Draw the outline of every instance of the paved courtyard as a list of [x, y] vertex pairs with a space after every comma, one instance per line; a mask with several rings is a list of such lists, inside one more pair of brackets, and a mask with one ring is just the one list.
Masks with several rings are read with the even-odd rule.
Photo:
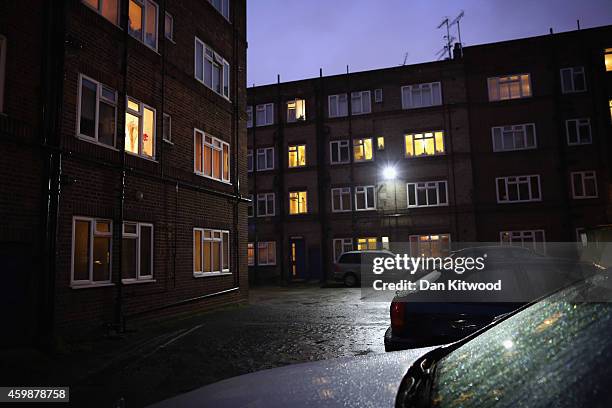
[[86, 403], [90, 406], [121, 406], [141, 406], [226, 378], [255, 371], [284, 365], [345, 356], [355, 356], [373, 353], [384, 353], [383, 336], [389, 323], [387, 303], [362, 302], [360, 289], [305, 287], [287, 289], [283, 288], [253, 289], [249, 306], [232, 307], [210, 313], [190, 317], [143, 342], [119, 361], [109, 363], [106, 368], [84, 376], [72, 389], [72, 400], [75, 406]]

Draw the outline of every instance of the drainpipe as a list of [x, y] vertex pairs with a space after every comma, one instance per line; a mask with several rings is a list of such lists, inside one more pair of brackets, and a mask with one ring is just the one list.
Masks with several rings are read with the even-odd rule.
[[[120, 178], [120, 190], [118, 198], [118, 203], [119, 207], [114, 218], [114, 223], [113, 246], [116, 253], [117, 277], [114, 324], [114, 329], [119, 332], [123, 332], [125, 328], [123, 305], [122, 260], [122, 242], [124, 211], [126, 180], [126, 164], [125, 137], [119, 139], [119, 144], [121, 157]], [[122, 91], [124, 99], [124, 106], [127, 106], [127, 99], [128, 51], [128, 26], [129, 2], [125, 1], [121, 3], [121, 18], [123, 33], [123, 51], [122, 66], [123, 84]], [[125, 114], [119, 116], [118, 125], [118, 129], [125, 129]]]
[[40, 96], [41, 102], [41, 113], [42, 145], [45, 157], [45, 183], [44, 188], [45, 206], [43, 212], [43, 221], [44, 235], [42, 249], [43, 253], [42, 262], [43, 272], [41, 288], [42, 298], [40, 305], [38, 328], [38, 338], [44, 342], [52, 339], [55, 327], [55, 281], [57, 270], [56, 260], [57, 254], [57, 233], [61, 193], [62, 155], [60, 148], [60, 139], [63, 99], [64, 41], [67, 9], [65, 3], [61, 2], [52, 6], [46, 2], [44, 17], [44, 26], [42, 42], [44, 46], [41, 75], [42, 92]]

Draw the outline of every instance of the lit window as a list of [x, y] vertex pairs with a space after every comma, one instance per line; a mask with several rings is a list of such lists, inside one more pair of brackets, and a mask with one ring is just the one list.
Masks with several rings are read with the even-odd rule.
[[346, 187], [342, 188], [331, 188], [332, 212], [342, 212], [351, 211], [351, 191], [350, 187]]
[[306, 104], [304, 99], [296, 99], [287, 102], [287, 122], [291, 123], [293, 122], [306, 120], [305, 107]]
[[163, 140], [167, 141], [168, 142], [172, 142], [171, 127], [171, 117], [169, 114], [165, 113], [163, 115]]
[[447, 256], [450, 250], [450, 234], [437, 234], [433, 235], [410, 235], [409, 239], [410, 245], [410, 254], [414, 257], [440, 257]]
[[247, 248], [247, 252], [248, 266], [254, 266], [255, 264], [255, 255], [254, 244], [251, 242], [249, 242]]
[[256, 163], [257, 167], [257, 171], [271, 170], [274, 169], [274, 147], [269, 147], [267, 148], [261, 148], [257, 149]]
[[335, 238], [333, 240], [334, 262], [337, 262], [340, 257], [343, 253], [348, 252], [353, 250], [353, 242], [352, 238]]
[[531, 201], [541, 201], [540, 184], [540, 175], [528, 175], [526, 176], [522, 176], [500, 177], [496, 178], [497, 198], [498, 203], [528, 202]]
[[357, 238], [357, 250], [376, 250], [377, 248], [377, 238], [375, 237], [365, 237], [363, 238]]
[[306, 166], [306, 154], [305, 145], [296, 145], [288, 147], [288, 167], [299, 167]]
[[122, 263], [121, 268], [122, 280], [126, 282], [151, 279], [153, 278], [153, 250], [154, 246], [153, 235], [153, 224], [130, 222], [124, 222], [123, 227], [122, 248], [121, 257]]
[[356, 186], [355, 189], [355, 207], [356, 211], [374, 210], [376, 207], [375, 190], [375, 186]]
[[229, 4], [230, 0], [209, 0], [209, 1], [219, 13], [221, 13], [229, 22]]
[[444, 141], [444, 131], [436, 131], [434, 132], [430, 132], [411, 134], [405, 135], [405, 153], [406, 157], [414, 157], [445, 154]]
[[247, 216], [249, 217], [253, 217], [254, 215], [254, 209], [255, 205], [254, 200], [254, 196], [251, 194], [247, 196], [250, 201], [248, 204], [247, 211]]
[[0, 35], [0, 113], [4, 112], [4, 92], [6, 69], [6, 58], [7, 42], [6, 37]]
[[217, 138], [211, 136], [197, 129], [194, 129], [194, 172], [200, 175], [224, 182], [230, 182], [229, 153], [229, 144]]
[[388, 236], [384, 236], [382, 237], [381, 238], [381, 245], [382, 249], [388, 250], [390, 249], [390, 245], [389, 238]]
[[441, 86], [440, 82], [434, 82], [432, 83], [427, 83], [405, 86], [401, 87], [402, 101], [402, 109], [410, 109], [440, 105], [442, 104], [441, 91]]
[[257, 217], [271, 216], [275, 216], [275, 193], [262, 193], [257, 195]]
[[71, 286], [92, 285], [111, 282], [111, 265], [112, 223], [110, 220], [106, 220], [83, 217], [74, 217], [73, 221], [72, 236], [73, 245], [72, 250]]
[[154, 50], [157, 50], [157, 27], [158, 9], [157, 4], [150, 0], [129, 0], [129, 10], [128, 31], [130, 35]]
[[560, 70], [561, 76], [562, 93], [566, 93], [581, 92], [586, 90], [586, 82], [584, 70], [584, 67], [573, 67], [571, 68], [564, 68]]
[[268, 242], [258, 242], [258, 251], [257, 255], [258, 261], [258, 265], [264, 266], [269, 265], [276, 265], [276, 242], [272, 241]]
[[229, 231], [197, 228], [194, 228], [194, 250], [193, 255], [194, 265], [193, 274], [195, 277], [212, 275], [230, 272], [230, 248]]
[[612, 71], [612, 48], [609, 48], [605, 50], [605, 63], [606, 71]]
[[340, 94], [336, 95], [328, 95], [328, 115], [330, 118], [339, 117], [343, 117], [348, 115], [348, 109], [347, 94]]
[[377, 137], [377, 149], [380, 150], [384, 150], [385, 146], [385, 142], [384, 137], [380, 136], [381, 137]]
[[368, 161], [373, 159], [372, 138], [365, 138], [363, 139], [354, 139], [353, 141], [354, 157], [354, 161], [358, 162], [361, 161]]
[[118, 25], [119, 7], [119, 0], [81, 0], [86, 4], [110, 21], [117, 25]]
[[173, 22], [173, 17], [170, 13], [166, 12], [165, 15], [165, 37], [173, 42], [174, 38], [174, 32], [173, 27], [174, 29]]
[[609, 100], [609, 106], [610, 112], [611, 122], [612, 120], [612, 99]]
[[545, 253], [545, 234], [544, 230], [525, 230], [521, 231], [500, 231], [500, 243], [508, 245], [514, 245], [531, 249], [539, 253]]
[[116, 147], [116, 140], [117, 94], [115, 90], [97, 82], [82, 75], [79, 76], [79, 116], [77, 132], [79, 136], [106, 146]]
[[375, 89], [374, 94], [375, 103], [381, 103], [383, 100], [383, 92], [382, 88], [377, 88], [379, 89]]
[[298, 214], [307, 214], [307, 191], [295, 191], [289, 193], [289, 213], [293, 215]]
[[592, 143], [590, 119], [586, 118], [580, 119], [571, 119], [566, 121], [566, 132], [568, 145], [575, 145], [588, 144]]
[[349, 140], [339, 140], [337, 141], [330, 141], [330, 160], [331, 164], [341, 164], [350, 162], [350, 155]]
[[261, 104], [256, 106], [256, 121], [255, 125], [259, 127], [259, 126], [263, 126], [272, 125], [274, 122], [274, 111], [273, 113], [274, 103], [267, 103], [265, 104]]
[[500, 77], [492, 77], [488, 78], [489, 101], [494, 101], [523, 98], [532, 96], [530, 77], [530, 74], [519, 74]]
[[597, 198], [598, 196], [596, 173], [595, 171], [582, 171], [580, 172], [572, 172], [570, 176], [571, 180], [573, 197], [575, 199], [580, 199]]
[[154, 159], [155, 155], [155, 122], [156, 110], [140, 102], [128, 97], [126, 112], [125, 127], [125, 150], [130, 153], [138, 155], [147, 158]]
[[252, 172], [254, 168], [253, 164], [253, 151], [252, 149], [248, 149], [247, 152], [247, 170], [248, 172]]
[[370, 113], [371, 111], [371, 102], [370, 91], [362, 91], [358, 92], [351, 92], [351, 114], [356, 115]]
[[200, 40], [199, 38], [195, 37], [195, 78], [207, 87], [227, 99], [229, 99], [230, 79], [230, 66], [228, 62], [215, 51]]
[[407, 189], [408, 207], [421, 207], [444, 206], [448, 205], [447, 182], [445, 181], [433, 181], [429, 182], [407, 183]]
[[492, 128], [493, 151], [507, 151], [531, 149], [536, 148], [536, 143], [535, 124], [523, 124], [519, 125], [496, 127]]
[[247, 128], [252, 128], [253, 126], [253, 107], [251, 106], [247, 106], [246, 110], [247, 114]]

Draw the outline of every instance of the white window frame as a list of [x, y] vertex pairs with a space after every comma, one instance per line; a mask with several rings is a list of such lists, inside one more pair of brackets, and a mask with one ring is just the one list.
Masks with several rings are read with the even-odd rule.
[[[546, 241], [545, 230], [541, 229], [535, 230], [515, 230], [501, 231], [499, 232], [500, 244], [505, 245], [510, 245], [520, 243], [520, 247], [526, 247], [524, 244], [531, 244], [526, 248], [530, 248], [537, 252], [542, 253], [546, 253]], [[536, 235], [541, 234], [542, 240], [537, 242]], [[507, 235], [508, 239], [504, 240], [504, 235]]]
[[254, 106], [250, 105], [246, 107], [247, 119], [247, 128], [252, 128], [253, 126], [253, 107]]
[[[331, 204], [332, 212], [348, 212], [352, 211], [352, 196], [350, 187], [340, 187], [336, 188], [331, 188]], [[335, 208], [334, 194], [339, 194], [340, 200], [340, 208]], [[348, 193], [348, 199], [345, 197]]]
[[358, 115], [371, 113], [371, 94], [369, 90], [361, 91], [351, 92], [351, 115]]
[[[83, 140], [94, 143], [101, 146], [117, 150], [118, 95], [118, 92], [112, 88], [101, 83], [83, 74], [79, 74], [77, 101], [77, 128], [76, 133], [77, 137]], [[81, 133], [80, 126], [81, 118], [82, 84], [84, 79], [97, 85], [96, 96], [95, 131], [95, 135], [93, 138], [87, 135]], [[99, 117], [100, 103], [105, 103], [114, 107], [115, 118], [114, 137], [114, 142], [112, 146], [99, 141]], [[0, 113], [2, 110], [3, 73], [2, 66], [3, 60], [0, 60]], [[112, 101], [102, 96], [102, 91], [104, 88], [108, 91], [112, 91], [116, 100]], [[0, 59], [3, 57], [0, 54]], [[0, 52], [2, 53], [3, 49]]]
[[[523, 124], [500, 126], [491, 127], [491, 132], [493, 151], [498, 152], [526, 150], [537, 149], [537, 142], [536, 127], [534, 123]], [[513, 145], [507, 148], [504, 144], [505, 139], [504, 134], [507, 132], [511, 132]], [[528, 138], [527, 137], [527, 132], [528, 126], [532, 128], [534, 145], [530, 146], [527, 145]], [[496, 143], [496, 132], [499, 132], [501, 147]], [[517, 140], [520, 140], [522, 137], [523, 147], [517, 147]]]
[[[373, 185], [369, 185], [365, 186], [356, 186], [354, 189], [355, 211], [367, 211], [376, 210], [376, 187]], [[365, 208], [359, 208], [358, 203], [358, 195], [364, 195]], [[372, 190], [373, 203], [368, 202], [368, 193], [367, 195], [368, 190]]]
[[[288, 145], [288, 149], [287, 168], [298, 168], [307, 166], [307, 152], [305, 143], [298, 144]], [[291, 167], [289, 158], [292, 152], [296, 154], [296, 161], [297, 165]], [[301, 160], [300, 151], [300, 147], [303, 147], [304, 164], [299, 164]]]
[[383, 90], [382, 88], [378, 88], [374, 90], [374, 101], [375, 103], [379, 103], [383, 102]]
[[[435, 233], [433, 234], [419, 234], [409, 235], [409, 247], [411, 256], [416, 257], [423, 256], [423, 254], [427, 255], [432, 252], [432, 243], [442, 243], [444, 242], [443, 238], [446, 238], [448, 243], [448, 248], [446, 248], [446, 251], [450, 251], [451, 239], [451, 233]], [[424, 245], [428, 245], [427, 251], [423, 251], [422, 246]], [[413, 245], [416, 245], [416, 253], [412, 253], [413, 251]], [[440, 250], [444, 249], [440, 245]], [[433, 239], [433, 237], [437, 237], [437, 239]], [[427, 239], [420, 239], [425, 238]]]
[[0, 34], [0, 113], [4, 113], [4, 94], [6, 71], [6, 61], [7, 49], [8, 45], [6, 37]]
[[[294, 190], [292, 191], [288, 191], [288, 202], [289, 208], [288, 215], [293, 216], [308, 214], [308, 190]], [[291, 213], [291, 199], [292, 201], [291, 194], [294, 193], [298, 193], [297, 207], [298, 211], [295, 213]], [[304, 203], [299, 199], [300, 193], [304, 193], [305, 197]], [[305, 205], [305, 212], [304, 210]]]
[[[570, 172], [570, 176], [572, 191], [572, 199], [587, 199], [598, 198], [597, 174], [595, 170], [589, 170], [585, 171]], [[592, 180], [594, 184], [595, 190], [595, 195], [586, 195], [585, 184], [586, 180]], [[576, 187], [574, 178], [577, 174], [580, 178], [580, 181], [583, 194], [578, 196], [576, 193]]]
[[[328, 118], [344, 117], [348, 116], [348, 98], [346, 93], [341, 94], [328, 95]], [[332, 114], [332, 106], [336, 107], [335, 108], [335, 114]], [[343, 104], [341, 104], [341, 100], [344, 100]], [[339, 108], [343, 107], [342, 112]]]
[[[154, 243], [154, 227], [151, 223], [131, 221], [124, 221], [122, 229], [122, 241], [125, 239], [132, 239], [136, 240], [136, 278], [122, 278], [122, 283], [130, 283], [153, 280], [154, 272], [154, 256], [155, 252]], [[151, 266], [150, 275], [141, 275], [141, 231], [142, 227], [151, 227], [151, 244], [150, 264]], [[136, 232], [132, 233], [126, 232], [126, 225], [132, 225], [136, 227]], [[126, 254], [122, 254], [123, 257]]]
[[[334, 262], [338, 262], [340, 256], [346, 252], [352, 251], [354, 247], [353, 244], [353, 239], [351, 238], [334, 238], [333, 241], [333, 246]], [[340, 253], [337, 253], [337, 244], [339, 244], [341, 248]]]
[[[113, 225], [112, 220], [90, 217], [78, 216], [74, 216], [72, 220], [72, 232], [71, 255], [71, 266], [70, 287], [82, 287], [105, 286], [112, 284], [112, 267], [113, 241], [112, 237]], [[77, 221], [84, 221], [90, 223], [89, 232], [89, 244], [88, 253], [89, 263], [88, 267], [89, 275], [89, 280], [74, 280], [75, 248], [75, 229]], [[110, 238], [109, 249], [109, 264], [108, 279], [101, 281], [93, 281], [93, 253], [94, 239], [96, 236]], [[97, 223], [109, 223], [109, 232], [97, 231]]]
[[[257, 261], [257, 265], [262, 266], [272, 266], [276, 265], [277, 260], [276, 251], [276, 241], [266, 241], [262, 242], [257, 242], [257, 250], [256, 255]], [[260, 248], [266, 248], [267, 254], [266, 260], [264, 262], [259, 256], [259, 252]], [[272, 261], [270, 257], [271, 252], [274, 256]]]
[[[269, 193], [257, 193], [257, 202], [256, 217], [264, 217], [275, 216], [275, 192]], [[262, 201], [264, 205], [264, 212], [260, 213], [262, 206]], [[271, 202], [271, 209], [269, 204]], [[271, 201], [270, 200], [271, 197]]]
[[[445, 132], [442, 130], [433, 130], [429, 131], [406, 133], [404, 135], [404, 157], [411, 159], [415, 159], [424, 157], [439, 156], [445, 155], [446, 153]], [[413, 153], [416, 152], [416, 148], [417, 140], [421, 140], [424, 142], [428, 139], [432, 139], [434, 147], [434, 154], [417, 154], [409, 155], [407, 147], [408, 141], [409, 136], [412, 136], [412, 149]], [[441, 132], [442, 136], [442, 152], [438, 152], [438, 147], [436, 139], [436, 134]], [[421, 137], [417, 138], [420, 134]]]
[[217, 8], [217, 7], [214, 2], [214, 0], [208, 0], [209, 2], [219, 13], [221, 15], [229, 22], [231, 22], [230, 19], [230, 8], [229, 4], [230, 0], [219, 0], [221, 3], [221, 9]]
[[[355, 163], [364, 162], [369, 162], [374, 160], [374, 149], [373, 138], [364, 137], [366, 138], [361, 138], [353, 139], [353, 160]], [[364, 154], [364, 158], [366, 152], [365, 143], [366, 139], [370, 141], [371, 149], [371, 158], [367, 159], [368, 158], [359, 159], [359, 160], [355, 158], [355, 148], [359, 146], [363, 149]]]
[[[568, 146], [585, 145], [592, 144], [592, 134], [591, 129], [590, 118], [575, 118], [566, 120], [566, 135]], [[582, 141], [580, 129], [582, 128], [587, 128], [588, 134], [588, 141]], [[577, 140], [576, 142], [570, 142], [570, 130], [571, 128], [575, 129]]]
[[[192, 233], [192, 262], [193, 276], [197, 278], [200, 277], [212, 276], [229, 275], [231, 274], [231, 247], [230, 234], [229, 230], [203, 228], [195, 227]], [[219, 267], [220, 267], [218, 271], [204, 271], [204, 242], [220, 242]], [[199, 231], [201, 235], [201, 239], [200, 248], [201, 252], [200, 257], [202, 271], [195, 271], [195, 236], [196, 231]], [[225, 252], [225, 245], [228, 249], [228, 253], [227, 268], [224, 268]], [[211, 252], [208, 256], [212, 255], [212, 243], [211, 246]], [[212, 257], [210, 260], [212, 270]], [[209, 232], [209, 237], [204, 236]]]
[[[528, 98], [533, 96], [533, 91], [530, 73], [520, 73], [514, 74], [492, 77], [487, 78], [488, 96], [490, 102], [509, 100]], [[519, 97], [511, 97], [503, 99], [501, 97], [501, 90], [502, 84], [506, 86], [506, 83], [514, 82], [516, 81], [510, 81], [510, 77], [518, 76], [519, 92]], [[522, 76], [527, 75], [529, 83], [528, 90], [529, 90], [528, 94], [523, 88]], [[495, 86], [498, 98], [494, 99], [492, 98], [491, 87]]]
[[[306, 100], [302, 98], [295, 98], [286, 102], [287, 114], [286, 119], [288, 123], [294, 123], [304, 121], [306, 120]], [[301, 103], [303, 107], [304, 114], [298, 117], [297, 112], [298, 104]], [[293, 104], [293, 108], [290, 107], [290, 104]]]
[[247, 149], [247, 172], [249, 172], [249, 173], [254, 171], [254, 160], [253, 149]]
[[[437, 181], [410, 182], [406, 184], [407, 204], [408, 208], [436, 207], [449, 206], [448, 184], [447, 180], [439, 180]], [[434, 188], [436, 192], [436, 202], [429, 203], [429, 195], [427, 194], [427, 190], [431, 189]], [[420, 203], [418, 192], [425, 189], [425, 195], [426, 203]], [[414, 185], [414, 204], [410, 204], [410, 190]], [[446, 201], [441, 203], [440, 193], [443, 189], [445, 193]]]
[[[174, 20], [172, 14], [166, 11], [165, 13], [164, 28], [164, 32], [165, 38], [169, 40], [174, 43]], [[168, 21], [170, 21], [170, 31], [168, 36], [168, 34]]]
[[[129, 22], [128, 25], [128, 34], [149, 48], [157, 52], [158, 48], [159, 36], [159, 7], [157, 3], [151, 0], [126, 0], [129, 2], [133, 2], [138, 4], [142, 7], [141, 22], [141, 38], [135, 35], [129, 28]], [[148, 15], [147, 9], [150, 7], [154, 7], [156, 11], [155, 12], [155, 44], [156, 45], [152, 46], [145, 41], [147, 23], [146, 19]]]
[[[274, 123], [274, 103], [266, 103], [264, 104], [260, 104], [256, 105], [255, 114], [255, 126], [258, 127], [273, 125]], [[263, 111], [265, 120], [261, 124], [257, 117], [259, 113]]]
[[[351, 159], [351, 155], [350, 146], [349, 140], [334, 140], [330, 142], [330, 164], [334, 165], [337, 164], [345, 164], [350, 163]], [[341, 151], [342, 148], [346, 148], [347, 154], [347, 160], [343, 161]], [[338, 161], [333, 161], [333, 152], [335, 148], [338, 155]]]
[[117, 6], [116, 15], [117, 21], [110, 20], [108, 17], [103, 14], [102, 13], [101, 7], [104, 0], [97, 0], [98, 5], [97, 8], [95, 8], [85, 0], [81, 0], [81, 2], [104, 18], [116, 25], [119, 26], [119, 21], [121, 9], [121, 0], [117, 0]]
[[[442, 105], [442, 91], [441, 82], [433, 82], [429, 83], [422, 83], [409, 85], [401, 87], [401, 91], [402, 109], [406, 110], [409, 109], [426, 108], [424, 107], [438, 106]], [[428, 89], [431, 96], [431, 104], [424, 104], [422, 99], [423, 91]], [[418, 90], [419, 92], [420, 102], [417, 104], [414, 98], [414, 92]]]
[[247, 217], [249, 218], [253, 218], [255, 215], [255, 205], [254, 196], [253, 194], [249, 194], [248, 197], [250, 201], [247, 206]]
[[[274, 170], [275, 165], [274, 164], [275, 160], [274, 153], [274, 147], [267, 147], [263, 148], [258, 148], [256, 152], [255, 161], [256, 171], [263, 171]], [[259, 161], [260, 154], [263, 154], [265, 165], [264, 167], [260, 167], [260, 159]], [[271, 150], [271, 163], [268, 163], [268, 157], [267, 152]]]
[[[167, 142], [172, 143], [172, 119], [170, 114], [164, 112], [163, 114], [162, 125], [162, 140], [166, 141]], [[166, 135], [166, 132], [166, 122], [168, 125], [168, 131]]]
[[[124, 145], [124, 151], [128, 154], [155, 161], [156, 157], [157, 124], [156, 109], [134, 98], [127, 96], [126, 101], [126, 112], [138, 117], [140, 121], [138, 140], [138, 153], [136, 153], [126, 150]], [[143, 153], [143, 147], [144, 119], [144, 110], [147, 109], [153, 112], [153, 127], [152, 156], [149, 156]], [[137, 111], [129, 108], [129, 101], [139, 105], [139, 110]]]
[[[576, 67], [569, 67], [560, 69], [560, 76], [562, 92], [563, 94], [583, 92], [587, 90], [586, 76], [585, 71], [583, 66], [578, 66]], [[584, 89], [576, 89], [576, 80], [575, 75], [582, 75], [584, 83]], [[570, 83], [568, 84], [564, 82], [564, 73], [569, 71], [570, 75]]]
[[[531, 174], [533, 175], [520, 175], [514, 176], [498, 177], [495, 179], [497, 202], [502, 204], [509, 203], [538, 202], [542, 201], [541, 179], [539, 175]], [[513, 185], [517, 185], [527, 183], [529, 199], [509, 200], [509, 186]], [[534, 193], [531, 187], [531, 179], [536, 177], [538, 189], [538, 197], [534, 199]], [[500, 195], [499, 184], [500, 179], [504, 181], [504, 184], [506, 199], [502, 199]]]
[[[231, 71], [229, 62], [214, 50], [196, 36], [194, 42], [194, 78], [206, 87], [227, 100], [230, 101], [230, 93]], [[216, 90], [214, 86], [214, 76], [211, 71], [211, 84], [206, 83], [206, 76], [205, 72], [206, 66], [205, 60], [208, 60], [213, 68], [215, 67], [219, 69], [219, 91]], [[202, 61], [198, 62], [198, 48], [201, 48], [202, 52]], [[202, 77], [199, 79], [197, 70], [199, 65], [201, 65], [202, 73]]]
[[[194, 173], [201, 176], [224, 183], [231, 184], [231, 163], [228, 164], [227, 177], [225, 177], [225, 171], [224, 147], [227, 147], [228, 162], [231, 161], [231, 153], [230, 144], [203, 131], [194, 127]], [[202, 143], [201, 160], [202, 158], [201, 171], [197, 171], [197, 145], [196, 138], [198, 134], [201, 136]], [[214, 155], [213, 156], [214, 151], [218, 151], [221, 163], [219, 168], [220, 170], [219, 178], [214, 177], [214, 163], [212, 162]], [[207, 175], [205, 172], [205, 149], [211, 149], [211, 174]], [[205, 141], [208, 137], [211, 141], [209, 142]]]

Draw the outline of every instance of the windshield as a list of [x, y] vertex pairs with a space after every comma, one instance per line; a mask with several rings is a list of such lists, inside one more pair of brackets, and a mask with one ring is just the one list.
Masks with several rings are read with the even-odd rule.
[[[468, 342], [444, 358], [438, 363], [431, 395], [432, 406], [440, 407], [489, 406], [501, 407], [540, 406], [573, 407], [582, 406], [612, 406], [612, 397], [609, 392], [612, 382], [612, 305], [612, 290], [609, 274], [597, 276], [553, 295], [518, 313]], [[599, 299], [608, 302], [588, 303], [581, 301], [587, 297], [591, 298], [595, 290]]]

